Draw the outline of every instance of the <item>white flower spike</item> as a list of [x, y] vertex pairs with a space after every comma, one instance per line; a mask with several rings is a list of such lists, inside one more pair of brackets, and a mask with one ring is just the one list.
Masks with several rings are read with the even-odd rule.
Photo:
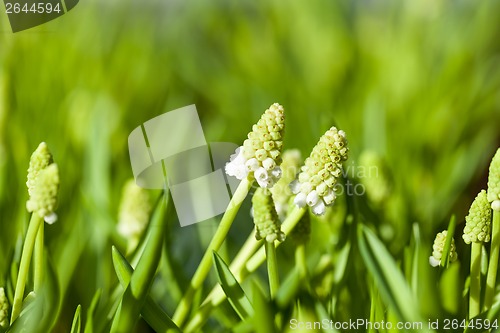
[[281, 176], [281, 170], [279, 165], [281, 164], [281, 152], [283, 144], [282, 139], [284, 132], [284, 109], [280, 104], [275, 103], [268, 109], [267, 109], [258, 122], [252, 127], [252, 131], [248, 135], [248, 139], [245, 140], [243, 146], [237, 148], [234, 154], [230, 158], [230, 162], [226, 164], [225, 170], [229, 176], [233, 176], [241, 180], [246, 177], [256, 180], [260, 187], [265, 188], [272, 188]]
[[332, 127], [322, 136], [310, 155], [305, 161], [305, 165], [301, 168], [301, 172], [296, 180], [290, 184], [290, 188], [296, 196], [293, 202], [299, 207], [308, 206], [312, 208], [312, 212], [316, 215], [322, 215], [326, 212], [326, 207], [333, 205], [336, 198], [335, 190], [335, 186], [342, 173], [342, 162], [346, 160], [348, 156], [347, 142], [344, 131]]

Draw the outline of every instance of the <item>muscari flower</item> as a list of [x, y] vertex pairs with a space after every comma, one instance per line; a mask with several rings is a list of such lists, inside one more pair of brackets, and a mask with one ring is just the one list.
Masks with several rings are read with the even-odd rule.
[[256, 227], [256, 240], [265, 239], [268, 243], [277, 240], [281, 242], [285, 240], [285, 235], [281, 230], [279, 218], [275, 208], [271, 193], [267, 189], [258, 188], [255, 193], [252, 199], [253, 209], [254, 223]]
[[261, 188], [271, 188], [280, 179], [282, 172], [280, 167], [281, 161], [281, 151], [283, 144], [282, 139], [284, 132], [284, 109], [280, 104], [275, 103], [266, 110], [258, 122], [252, 127], [252, 131], [248, 134], [248, 138], [244, 141], [243, 145], [237, 148], [235, 154], [231, 155], [230, 162], [226, 164], [225, 171], [230, 176], [234, 176], [240, 180], [246, 177], [250, 180], [255, 179]]
[[491, 212], [490, 205], [487, 199], [487, 195], [485, 190], [482, 190], [476, 197], [469, 210], [469, 214], [465, 217], [466, 223], [464, 230], [463, 238], [466, 244], [473, 242], [489, 242], [491, 233]]
[[347, 142], [344, 131], [339, 130], [335, 127], [331, 127], [320, 139], [316, 146], [314, 147], [310, 156], [305, 160], [305, 164], [302, 168], [297, 180], [290, 184], [292, 191], [296, 196], [293, 202], [299, 207], [303, 207], [307, 205], [312, 207], [312, 212], [316, 215], [324, 215], [327, 206], [332, 206], [336, 198], [335, 189], [338, 180], [342, 175], [342, 162], [348, 159], [348, 153]]
[[499, 148], [493, 158], [489, 168], [488, 186], [487, 197], [488, 201], [491, 202], [491, 208], [497, 211], [500, 211], [500, 148]]
[[31, 196], [35, 187], [36, 180], [40, 171], [44, 169], [54, 161], [46, 143], [42, 141], [31, 156], [29, 164], [27, 179], [26, 185], [27, 185], [29, 195]]
[[[436, 237], [434, 241], [433, 248], [432, 256], [429, 257], [429, 262], [431, 266], [435, 267], [439, 266], [441, 262], [443, 249], [446, 241], [447, 234], [447, 230], [444, 230], [436, 235]], [[454, 239], [452, 238], [449, 257], [450, 262], [456, 261], [458, 257], [457, 254]]]
[[152, 207], [148, 191], [136, 185], [134, 180], [130, 179], [125, 184], [123, 188], [121, 200], [119, 208], [119, 221], [117, 227], [119, 233], [131, 242], [130, 247], [131, 248], [135, 247], [142, 233], [146, 227], [149, 220], [150, 214]]
[[38, 173], [33, 187], [31, 196], [27, 202], [27, 211], [37, 214], [47, 222], [47, 223], [52, 224], [57, 221], [57, 216], [54, 211], [57, 205], [57, 197], [59, 186], [59, 172], [57, 164], [54, 163], [49, 165]]
[[8, 319], [8, 315], [9, 305], [8, 300], [5, 294], [4, 288], [0, 288], [0, 328], [4, 329], [8, 327], [9, 323]]

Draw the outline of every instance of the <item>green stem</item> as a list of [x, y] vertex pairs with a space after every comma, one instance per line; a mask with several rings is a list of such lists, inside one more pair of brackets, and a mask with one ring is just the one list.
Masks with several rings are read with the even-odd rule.
[[239, 185], [230, 202], [228, 208], [224, 214], [215, 234], [206, 250], [186, 292], [180, 302], [173, 316], [174, 322], [180, 327], [185, 321], [190, 309], [195, 293], [201, 286], [205, 280], [212, 266], [212, 261], [213, 251], [218, 251], [224, 241], [240, 207], [247, 195], [253, 182], [246, 179], [244, 179]]
[[22, 251], [20, 264], [16, 286], [14, 295], [11, 319], [11, 326], [20, 314], [22, 307], [22, 303], [24, 295], [26, 281], [28, 276], [29, 268], [34, 246], [39, 228], [43, 222], [43, 218], [36, 213], [33, 213], [31, 217]]
[[471, 256], [470, 278], [469, 305], [469, 319], [472, 319], [480, 313], [480, 302], [481, 280], [481, 261], [482, 247], [482, 243], [477, 243], [472, 243]]
[[274, 242], [265, 241], [264, 243], [265, 247], [267, 263], [268, 275], [269, 280], [270, 292], [271, 299], [274, 299], [279, 288], [279, 280], [278, 267], [276, 255], [276, 248]]
[[492, 306], [495, 291], [497, 274], [499, 258], [500, 244], [500, 212], [493, 210], [492, 235], [492, 239], [491, 244], [489, 264], [486, 282], [485, 299], [484, 307], [486, 311], [488, 309]]
[[44, 255], [44, 222], [39, 227], [34, 250], [34, 291], [37, 292], [39, 291], [42, 285], [43, 279]]
[[[237, 262], [233, 262], [230, 267], [237, 281], [240, 282], [249, 274], [255, 271], [265, 260], [266, 256], [264, 248], [260, 247], [256, 254], [253, 250], [255, 243], [247, 240], [246, 246], [241, 249], [235, 258], [239, 258], [238, 263], [238, 269], [233, 270], [233, 265]], [[184, 331], [186, 333], [198, 331], [199, 329], [204, 323], [213, 309], [219, 305], [225, 300], [226, 296], [221, 287], [217, 285], [205, 300], [201, 308], [189, 322]], [[302, 217], [306, 211], [306, 208], [302, 208], [294, 207], [281, 226], [282, 231], [288, 236], [292, 230]], [[278, 246], [282, 243], [277, 243], [276, 246]], [[252, 233], [251, 237], [254, 237]]]

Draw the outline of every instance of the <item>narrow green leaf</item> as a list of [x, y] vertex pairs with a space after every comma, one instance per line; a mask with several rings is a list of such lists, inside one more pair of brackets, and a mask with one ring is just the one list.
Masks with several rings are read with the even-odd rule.
[[70, 333], [80, 333], [81, 327], [81, 305], [78, 305], [77, 309], [76, 309]]
[[381, 241], [376, 237], [374, 233], [362, 225], [358, 226], [358, 239], [360, 251], [365, 264], [374, 279], [375, 284], [379, 288], [381, 295], [386, 302], [391, 305], [395, 313], [401, 321], [414, 322], [424, 322], [419, 313], [418, 303], [409, 286], [406, 282], [401, 272], [398, 268], [394, 260]]
[[162, 250], [164, 234], [166, 230], [166, 224], [164, 220], [166, 213], [166, 209], [172, 207], [170, 194], [168, 190], [165, 193], [165, 199], [160, 201], [159, 205], [157, 206], [149, 227], [149, 236], [143, 253], [140, 258], [136, 269], [130, 278], [130, 282], [126, 288], [111, 327], [111, 332], [118, 333], [130, 332], [135, 326], [140, 316], [141, 311], [145, 303], [160, 261]]
[[253, 315], [254, 311], [252, 305], [245, 294], [242, 288], [232, 273], [227, 265], [217, 253], [216, 251], [213, 251], [213, 255], [214, 263], [220, 284], [226, 295], [229, 302], [240, 318], [244, 320]]
[[443, 249], [442, 254], [443, 256], [441, 262], [441, 266], [444, 267], [448, 267], [449, 265], [449, 257], [453, 238], [456, 226], [456, 219], [455, 215], [452, 215], [452, 216], [449, 223], [447, 231], [447, 235]]
[[94, 295], [89, 308], [87, 312], [87, 318], [86, 320], [84, 333], [93, 333], [94, 331], [94, 319], [95, 311], [96, 309], [102, 293], [102, 289], [98, 289]]
[[287, 276], [284, 280], [282, 284], [277, 293], [275, 301], [279, 308], [286, 308], [289, 304], [295, 300], [296, 296], [300, 289], [301, 285], [301, 275], [298, 269], [293, 269]]
[[[152, 298], [148, 295], [144, 306], [141, 311], [141, 314], [146, 322], [157, 332], [167, 332], [170, 328], [180, 333], [180, 330], [168, 315], [164, 312], [162, 308], [157, 305]], [[130, 281], [130, 278], [133, 272], [133, 268], [128, 262], [126, 258], [114, 247], [112, 249], [112, 254], [114, 267], [119, 280], [122, 287], [126, 288]]]

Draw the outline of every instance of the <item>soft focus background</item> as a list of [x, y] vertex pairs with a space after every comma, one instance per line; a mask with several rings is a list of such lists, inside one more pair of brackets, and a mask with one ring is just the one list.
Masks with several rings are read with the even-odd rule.
[[[25, 180], [29, 157], [40, 141], [47, 142], [62, 173], [58, 223], [46, 228], [48, 250], [57, 273], [63, 303], [56, 331], [68, 331], [76, 305], [81, 303], [85, 311], [98, 287], [106, 300], [117, 281], [111, 263], [111, 243], [117, 243], [115, 230], [122, 185], [132, 176], [128, 154], [127, 135], [142, 122], [167, 111], [193, 103], [198, 107], [207, 142], [224, 141], [241, 143], [262, 112], [275, 101], [283, 105], [287, 111], [285, 148], [298, 148], [306, 157], [320, 136], [333, 124], [346, 131], [351, 151], [347, 170], [355, 170], [369, 152], [384, 170], [385, 192], [372, 202], [375, 227], [397, 261], [409, 241], [413, 222], [419, 224], [427, 257], [436, 232], [445, 229], [451, 214], [456, 214], [459, 223], [455, 237], [459, 250], [467, 251], [460, 240], [464, 217], [477, 192], [486, 186], [487, 166], [500, 142], [500, 1], [252, 1], [229, 2], [221, 1], [84, 1], [62, 18], [36, 28], [12, 34], [2, 7], [0, 27], [0, 249], [0, 287], [9, 273], [9, 264], [27, 222]], [[200, 257], [206, 235], [194, 246], [192, 240], [216, 225], [215, 221], [181, 229], [178, 224], [171, 226], [171, 250], [185, 274], [190, 277]], [[230, 251], [236, 250], [253, 226], [246, 210], [232, 229]], [[171, 315], [179, 295], [164, 285], [155, 287], [155, 296]], [[331, 233], [315, 235], [310, 249], [334, 246], [344, 235]], [[343, 318], [351, 316], [347, 306]]]

